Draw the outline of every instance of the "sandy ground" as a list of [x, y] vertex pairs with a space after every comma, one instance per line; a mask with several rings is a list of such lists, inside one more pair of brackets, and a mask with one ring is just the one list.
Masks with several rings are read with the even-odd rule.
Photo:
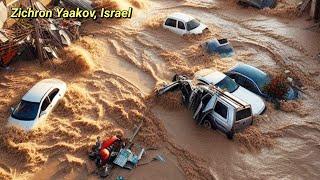
[[[143, 126], [136, 140], [139, 144], [156, 150], [147, 151], [142, 162], [148, 162], [159, 153], [165, 157], [165, 162], [156, 161], [129, 171], [116, 168], [109, 177], [114, 180], [119, 174], [129, 179], [287, 179], [316, 179], [320, 176], [319, 159], [320, 155], [319, 146], [320, 129], [319, 116], [320, 95], [319, 91], [320, 76], [319, 61], [315, 56], [320, 50], [320, 34], [304, 29], [312, 24], [303, 18], [285, 18], [271, 15], [252, 8], [242, 8], [235, 5], [234, 1], [173, 1], [140, 1], [132, 2], [136, 7], [132, 20], [105, 21], [101, 23], [87, 22], [82, 28], [83, 37], [66, 51], [67, 62], [57, 60], [40, 68], [35, 61], [20, 61], [13, 64], [14, 71], [0, 71], [0, 179], [92, 179], [98, 179], [94, 172], [94, 164], [87, 157], [87, 151], [94, 142], [97, 136], [105, 137], [117, 133], [128, 135], [135, 124], [143, 121]], [[254, 125], [241, 134], [237, 134], [234, 141], [230, 141], [221, 132], [208, 130], [195, 125], [189, 113], [181, 106], [178, 93], [159, 98], [154, 96], [154, 89], [163, 82], [169, 82], [174, 73], [192, 74], [201, 68], [216, 68], [223, 71], [240, 61], [256, 66], [269, 72], [291, 70], [293, 75], [306, 88], [305, 93], [299, 101], [283, 103], [281, 111], [276, 110], [269, 103], [267, 113], [256, 118]], [[15, 105], [27, 90], [39, 80], [52, 77], [61, 79], [68, 83], [68, 93], [43, 126], [33, 132], [25, 133], [18, 129], [5, 127], [10, 107]], [[188, 13], [200, 19], [209, 26], [210, 32], [201, 36], [179, 37], [161, 28], [161, 22], [166, 15], [177, 11]], [[226, 59], [205, 56], [198, 47], [200, 43], [212, 37], [223, 37], [228, 38], [236, 50], [237, 57]], [[127, 6], [130, 2], [124, 2], [119, 6]]]

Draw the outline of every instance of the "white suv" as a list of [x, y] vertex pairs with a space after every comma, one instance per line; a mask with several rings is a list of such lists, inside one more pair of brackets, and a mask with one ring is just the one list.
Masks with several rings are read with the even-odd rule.
[[207, 29], [208, 29], [206, 25], [203, 24], [191, 16], [181, 13], [174, 13], [167, 17], [167, 18], [163, 25], [164, 28], [169, 30], [179, 35], [194, 34], [201, 34]]
[[253, 116], [252, 109], [251, 105], [234, 96], [230, 93], [226, 91], [222, 91], [219, 87], [215, 87], [214, 85], [193, 85], [192, 81], [187, 79], [185, 76], [175, 76], [174, 82], [170, 84], [165, 86], [158, 91], [158, 95], [161, 95], [171, 91], [180, 90], [182, 95], [183, 104], [192, 112], [193, 118], [198, 124], [203, 126], [209, 129], [218, 129], [226, 134], [229, 139], [232, 139], [235, 133], [241, 131], [249, 126], [253, 124]]

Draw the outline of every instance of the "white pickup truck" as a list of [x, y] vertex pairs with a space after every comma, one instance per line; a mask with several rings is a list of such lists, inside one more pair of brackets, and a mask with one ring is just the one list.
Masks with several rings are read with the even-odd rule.
[[183, 102], [186, 107], [192, 112], [193, 118], [198, 124], [203, 126], [209, 129], [218, 129], [226, 134], [229, 139], [233, 139], [234, 134], [250, 126], [253, 122], [253, 118], [251, 106], [247, 103], [235, 97], [231, 94], [220, 89], [212, 85], [200, 85], [194, 86], [191, 81], [182, 76], [178, 77], [176, 81], [170, 84], [165, 86], [158, 91], [158, 95], [162, 95], [167, 92], [176, 90], [180, 90], [182, 92]]

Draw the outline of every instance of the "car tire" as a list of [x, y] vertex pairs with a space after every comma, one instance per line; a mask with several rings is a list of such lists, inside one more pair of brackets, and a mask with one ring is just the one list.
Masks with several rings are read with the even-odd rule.
[[209, 119], [205, 119], [202, 125], [205, 129], [212, 129], [213, 127], [213, 126], [210, 120]]
[[226, 133], [227, 138], [230, 140], [232, 140], [234, 136], [234, 132], [230, 131]]
[[217, 126], [215, 124], [213, 119], [209, 116], [207, 117], [205, 117], [204, 122], [203, 120], [202, 126], [207, 129], [211, 129], [216, 130], [217, 128]]
[[97, 158], [97, 154], [94, 152], [89, 152], [89, 156], [88, 154], [90, 160], [95, 160]]

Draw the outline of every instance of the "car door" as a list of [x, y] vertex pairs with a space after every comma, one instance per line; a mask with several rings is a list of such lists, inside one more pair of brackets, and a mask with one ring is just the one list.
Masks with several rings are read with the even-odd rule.
[[42, 102], [40, 106], [40, 111], [38, 117], [39, 120], [38, 120], [37, 124], [39, 124], [43, 122], [44, 122], [44, 121], [47, 117], [49, 113], [50, 109], [51, 101], [50, 102], [49, 96], [46, 95]]
[[186, 27], [184, 22], [180, 21], [176, 22], [179, 23], [177, 25], [176, 32], [177, 34], [182, 35], [186, 33]]
[[254, 82], [250, 79], [239, 74], [233, 74], [235, 75], [231, 75], [237, 84], [238, 84], [246, 89], [247, 89], [252, 92], [258, 95], [263, 96]]
[[52, 90], [49, 94], [50, 95], [48, 95], [51, 102], [51, 103], [50, 107], [51, 105], [53, 109], [57, 104], [61, 96], [60, 91], [58, 88], [56, 88]]
[[225, 104], [219, 99], [216, 102], [215, 106], [213, 110], [213, 116], [215, 120], [215, 122], [218, 128], [225, 132], [229, 131], [228, 130], [227, 128], [228, 126], [228, 117], [229, 115], [228, 110], [228, 106]]
[[250, 79], [246, 79], [246, 82], [244, 87], [254, 93], [258, 95], [263, 96], [263, 95], [259, 90], [256, 84]]
[[212, 95], [210, 93], [206, 92], [202, 93], [204, 94], [201, 98], [200, 105], [199, 103], [198, 107], [195, 112], [193, 116], [194, 119], [198, 122], [200, 122], [202, 119], [203, 113], [202, 113], [208, 103], [212, 97]]
[[157, 95], [162, 95], [167, 93], [168, 92], [172, 92], [179, 89], [180, 87], [180, 83], [178, 82], [174, 82], [168, 85], [165, 85], [165, 86], [158, 90], [157, 91]]
[[177, 20], [170, 18], [168, 18], [165, 23], [165, 27], [169, 30], [173, 32], [176, 32]]

